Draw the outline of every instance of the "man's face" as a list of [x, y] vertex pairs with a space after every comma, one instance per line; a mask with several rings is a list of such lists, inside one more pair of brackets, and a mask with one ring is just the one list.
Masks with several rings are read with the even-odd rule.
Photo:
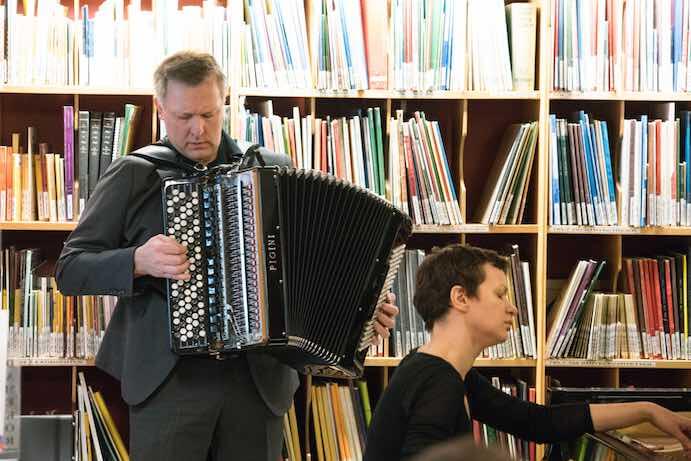
[[217, 81], [211, 76], [198, 85], [190, 86], [184, 83], [172, 80], [168, 81], [166, 96], [161, 100], [156, 100], [157, 109], [160, 117], [164, 122], [169, 140], [178, 151], [190, 160], [207, 164], [215, 160], [220, 144], [223, 120], [223, 110], [224, 96], [220, 90]]
[[469, 298], [470, 310], [470, 317], [472, 324], [472, 330], [478, 335], [477, 340], [485, 347], [501, 343], [507, 339], [509, 330], [513, 323], [517, 310], [508, 300], [508, 290], [506, 273], [489, 264], [484, 264], [485, 279], [478, 287], [476, 297]]

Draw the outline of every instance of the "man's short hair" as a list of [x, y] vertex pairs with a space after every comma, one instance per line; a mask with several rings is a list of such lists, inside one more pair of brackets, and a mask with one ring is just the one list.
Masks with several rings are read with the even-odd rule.
[[425, 323], [425, 328], [431, 332], [434, 323], [445, 315], [449, 308], [450, 293], [453, 286], [457, 285], [465, 289], [466, 293], [472, 297], [476, 296], [478, 287], [485, 279], [484, 264], [489, 264], [503, 271], [507, 269], [507, 260], [492, 250], [480, 248], [469, 245], [455, 244], [440, 248], [434, 248], [431, 253], [427, 255], [417, 270], [414, 300], [415, 307]]
[[195, 86], [201, 83], [210, 76], [214, 77], [218, 84], [221, 95], [225, 95], [226, 82], [226, 78], [223, 72], [212, 55], [205, 53], [187, 50], [174, 53], [163, 60], [156, 69], [154, 73], [154, 89], [156, 98], [160, 100], [165, 98], [169, 80], [174, 80], [185, 84], [189, 86]]

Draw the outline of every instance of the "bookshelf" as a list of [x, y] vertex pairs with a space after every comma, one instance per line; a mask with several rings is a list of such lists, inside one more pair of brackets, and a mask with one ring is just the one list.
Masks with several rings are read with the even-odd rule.
[[[277, 115], [290, 118], [292, 106], [300, 107], [300, 114], [346, 116], [359, 108], [380, 107], [386, 135], [396, 111], [424, 111], [428, 119], [439, 121], [464, 225], [416, 225], [409, 246], [426, 250], [436, 246], [460, 241], [504, 251], [507, 244], [519, 243], [522, 258], [530, 263], [537, 346], [537, 359], [477, 360], [482, 373], [522, 377], [536, 388], [537, 401], [544, 404], [549, 376], [571, 386], [618, 386], [659, 381], [664, 384], [691, 386], [691, 360], [622, 360], [594, 361], [546, 358], [546, 303], [553, 298], [548, 281], [565, 278], [579, 258], [590, 257], [608, 260], [602, 279], [608, 290], [619, 288], [624, 257], [641, 255], [643, 249], [661, 249], [691, 245], [691, 227], [555, 226], [549, 224], [549, 115], [584, 110], [608, 122], [613, 156], [622, 132], [623, 121], [661, 102], [675, 102], [687, 110], [691, 104], [691, 93], [618, 91], [568, 92], [553, 90], [553, 25], [550, 0], [528, 0], [538, 8], [537, 43], [535, 54], [535, 89], [528, 91], [401, 91], [389, 89], [332, 90], [241, 87], [239, 71], [229, 74], [229, 94], [231, 135], [238, 136], [240, 107], [254, 108], [271, 99]], [[54, 146], [62, 146], [61, 107], [70, 104], [76, 110], [118, 110], [126, 101], [143, 107], [140, 127], [134, 142], [136, 148], [158, 138], [159, 128], [151, 89], [104, 86], [24, 86], [0, 85], [0, 144], [9, 145], [11, 132], [24, 132], [28, 125], [38, 126], [40, 139]], [[533, 120], [538, 121], [538, 143], [528, 188], [523, 224], [491, 225], [474, 222], [482, 190], [504, 131], [509, 124]], [[60, 382], [59, 390], [66, 393], [61, 406], [74, 409], [77, 370], [93, 367], [93, 360], [11, 359], [9, 364], [30, 369], [26, 396], [30, 410], [43, 408], [40, 397], [34, 406], [31, 394], [41, 391], [36, 382], [43, 372], [50, 382]], [[5, 222], [0, 222], [1, 246], [34, 244], [45, 247], [49, 255], [56, 256], [67, 233], [76, 227], [76, 222]], [[401, 358], [393, 357], [367, 357], [366, 372], [374, 404]], [[116, 400], [118, 384], [92, 368], [90, 379], [102, 384]], [[237, 27], [243, 12], [242, 0], [226, 0], [232, 20]], [[82, 5], [97, 6], [100, 1], [71, 0], [62, 2], [74, 18]], [[306, 404], [310, 379], [304, 379], [295, 406]], [[233, 68], [241, 68], [238, 60], [240, 44], [236, 38], [230, 45]], [[309, 15], [318, 0], [304, 0], [308, 33], [311, 38]], [[302, 444], [310, 444], [308, 428], [300, 427]], [[119, 421], [126, 425], [126, 409], [122, 403]], [[297, 408], [303, 422], [308, 408]], [[199, 1], [183, 0], [182, 5], [198, 5]], [[152, 2], [144, 0], [141, 8], [150, 9]]]

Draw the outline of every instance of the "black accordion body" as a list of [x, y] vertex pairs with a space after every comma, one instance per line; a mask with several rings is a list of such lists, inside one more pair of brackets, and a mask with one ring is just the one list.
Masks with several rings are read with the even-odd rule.
[[282, 361], [305, 373], [353, 377], [361, 375], [368, 346], [374, 334], [374, 318], [391, 286], [404, 252], [404, 245], [411, 231], [411, 219], [387, 202], [366, 190], [321, 172], [280, 167], [259, 167], [243, 170], [219, 168], [190, 178], [166, 180], [163, 187], [164, 225], [167, 233], [188, 248], [191, 277], [189, 281], [168, 280], [168, 301], [172, 349], [179, 355], [200, 354], [222, 355], [245, 350], [260, 348], [275, 355]]

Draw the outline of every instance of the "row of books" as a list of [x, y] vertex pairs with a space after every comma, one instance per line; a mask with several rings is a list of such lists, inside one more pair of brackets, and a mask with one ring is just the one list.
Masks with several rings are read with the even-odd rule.
[[[73, 106], [63, 106], [64, 154], [50, 152], [48, 144], [38, 142], [40, 135], [35, 127], [28, 127], [25, 147], [20, 133], [12, 133], [12, 146], [0, 146], [0, 219], [10, 221], [68, 221], [77, 220], [96, 184], [112, 161], [127, 153], [132, 149], [139, 122], [141, 107], [133, 104], [125, 104], [123, 116], [117, 116], [115, 112], [78, 111], [76, 125]], [[75, 130], [78, 142], [75, 147]]]
[[522, 224], [537, 144], [538, 130], [538, 122], [511, 124], [504, 134], [498, 151], [487, 178], [474, 220], [486, 224]]
[[309, 398], [311, 410], [308, 416], [307, 427], [314, 432], [312, 438], [314, 452], [308, 454], [306, 458], [322, 461], [361, 460], [364, 452], [367, 428], [371, 420], [372, 410], [366, 381], [348, 382], [347, 383], [325, 382], [318, 382], [311, 385]]
[[619, 293], [615, 294], [593, 293], [588, 297], [580, 319], [576, 325], [575, 338], [572, 346], [564, 352], [564, 357], [592, 360], [638, 359], [642, 356], [641, 339], [638, 328], [638, 322], [632, 295]]
[[309, 114], [301, 118], [298, 107], [293, 107], [293, 118], [281, 117], [273, 113], [273, 107], [270, 99], [261, 105], [261, 113], [253, 113], [246, 109], [242, 114], [240, 131], [245, 140], [262, 145], [273, 151], [289, 155], [297, 168], [316, 169], [338, 176], [382, 196], [385, 194], [385, 173], [381, 111], [379, 107], [369, 108], [351, 117], [319, 117]]
[[681, 92], [691, 90], [691, 74], [687, 71], [691, 57], [689, 50], [691, 8], [688, 0], [596, 0], [583, 2], [574, 0], [552, 0], [552, 11], [554, 63], [553, 86], [555, 90], [578, 91], [647, 91]]
[[246, 87], [273, 87], [308, 88], [312, 86], [306, 29], [304, 3], [302, 0], [243, 0], [246, 16], [243, 22], [243, 31], [241, 43], [241, 63], [242, 69], [241, 84]]
[[2, 308], [8, 311], [9, 325], [8, 356], [17, 358], [21, 357], [42, 358], [93, 358], [96, 354], [115, 307], [116, 298], [108, 296], [64, 296], [57, 288], [55, 280], [52, 275], [54, 269], [51, 263], [44, 260], [40, 250], [34, 249], [17, 250], [14, 246], [3, 250], [0, 254], [0, 284]]
[[671, 252], [652, 258], [625, 258], [623, 270], [624, 293], [605, 294], [594, 292], [605, 261], [581, 260], [575, 267], [556, 301], [548, 312], [547, 355], [552, 358], [576, 358], [592, 360], [621, 358], [626, 359], [640, 359], [689, 360], [691, 348], [689, 335], [688, 280], [687, 261], [688, 253]]
[[[363, 12], [365, 17], [372, 13], [367, 1], [337, 0], [317, 0], [312, 2], [312, 58], [315, 63], [314, 70], [315, 88], [320, 89], [345, 90], [368, 88], [368, 81], [365, 36], [363, 32]], [[367, 36], [368, 46], [371, 41], [380, 39], [385, 29], [379, 29], [377, 36], [372, 35], [374, 30], [370, 29]], [[378, 18], [379, 24], [386, 27], [386, 16]], [[374, 18], [367, 18], [368, 23]], [[373, 2], [381, 4], [381, 0]]]
[[390, 189], [386, 197], [392, 204], [410, 215], [415, 224], [461, 224], [463, 220], [458, 202], [453, 179], [440, 127], [438, 122], [427, 120], [424, 112], [415, 111], [412, 117], [405, 121], [403, 110], [396, 110], [396, 117], [389, 121], [389, 143], [387, 175], [390, 181]]
[[[536, 443], [522, 440], [511, 434], [500, 431], [490, 426], [473, 419], [473, 436], [477, 446], [498, 448], [508, 454], [511, 459], [522, 461], [536, 461]], [[536, 402], [536, 391], [534, 387], [529, 387], [526, 381], [519, 379], [507, 379], [496, 377], [491, 377], [492, 385], [503, 392], [524, 401]]]
[[411, 350], [419, 347], [429, 340], [429, 333], [426, 329], [422, 318], [417, 311], [413, 302], [415, 291], [416, 272], [426, 254], [421, 250], [406, 250], [403, 260], [400, 265], [392, 287], [392, 291], [396, 297], [396, 303], [399, 308], [399, 315], [392, 330], [389, 340], [390, 351], [384, 351], [384, 356], [405, 357]]
[[384, 141], [380, 107], [370, 108], [351, 117], [316, 117], [310, 114], [300, 118], [299, 107], [294, 107], [292, 118], [275, 116], [271, 100], [260, 103], [260, 114], [243, 109], [240, 130], [245, 140], [263, 145], [269, 149], [288, 154], [298, 168], [317, 169], [338, 176], [388, 199], [395, 206], [410, 214], [416, 224], [462, 224], [462, 218], [454, 184], [438, 122], [427, 120], [423, 112], [416, 112], [406, 121], [400, 109], [389, 122], [388, 159], [384, 159]]
[[509, 337], [504, 343], [492, 346], [483, 351], [482, 356], [492, 359], [521, 358], [537, 358], [536, 326], [532, 292], [532, 288], [529, 262], [520, 260], [519, 246], [513, 243], [508, 259], [509, 263], [507, 272], [508, 290], [508, 299], [517, 309], [517, 314], [514, 319], [514, 324], [509, 333]]
[[83, 372], [78, 372], [79, 382], [77, 389], [77, 409], [75, 413], [75, 421], [74, 460], [79, 461], [103, 460], [120, 461], [129, 461], [129, 456], [127, 448], [120, 435], [103, 397], [99, 391], [94, 391], [92, 387], [88, 386]]
[[[536, 27], [536, 6], [529, 3], [505, 5], [502, 0], [483, 1], [473, 0], [439, 0], [432, 2], [401, 0], [390, 2], [390, 9], [385, 0], [356, 1], [322, 0], [311, 2], [310, 23], [306, 24], [302, 1], [292, 6], [292, 12], [275, 7], [278, 2], [269, 2], [268, 8], [261, 2], [245, 0], [245, 9], [249, 15], [242, 43], [242, 85], [253, 87], [289, 86], [296, 87], [310, 86], [322, 90], [386, 89], [422, 91], [437, 90], [487, 90], [502, 91], [534, 89]], [[312, 79], [308, 62], [306, 25], [310, 28]]]
[[687, 169], [691, 161], [691, 111], [681, 111], [679, 119], [674, 116], [674, 103], [664, 104], [662, 112], [653, 116], [641, 115], [640, 120], [630, 119], [624, 120], [620, 159], [620, 173], [622, 213], [621, 224], [638, 227], [647, 226], [686, 226], [691, 224], [691, 187], [690, 182], [691, 172]]
[[214, 0], [204, 0], [201, 5], [188, 5], [180, 8], [178, 0], [154, 2], [152, 10], [142, 10], [140, 1], [130, 2], [125, 11], [125, 0], [104, 1], [95, 11], [89, 11], [89, 5], [83, 5], [75, 18], [69, 17], [67, 8], [58, 0], [24, 1], [23, 15], [19, 13], [17, 0], [7, 0], [0, 10], [0, 33], [6, 46], [0, 52], [0, 62], [3, 82], [15, 85], [93, 85], [115, 87], [151, 88], [154, 66], [164, 57], [181, 49], [197, 49], [211, 53], [227, 75], [231, 75], [230, 60], [230, 17], [227, 8]]
[[515, 3], [505, 6], [504, 0], [441, 0], [434, 2], [421, 2], [413, 0], [396, 0], [391, 5], [392, 40], [390, 60], [393, 68], [390, 85], [393, 89], [423, 91], [436, 90], [521, 91], [534, 90], [536, 18], [536, 5], [528, 3]]
[[[411, 0], [397, 0], [389, 7], [385, 0], [367, 1], [323, 0], [311, 2], [310, 23], [306, 22], [304, 2], [243, 0], [243, 11], [235, 12], [213, 0], [204, 0], [201, 5], [180, 6], [178, 0], [154, 3], [151, 10], [143, 10], [139, 0], [125, 6], [125, 0], [104, 1], [95, 11], [84, 4], [73, 19], [58, 0], [29, 1], [20, 15], [17, 0], [8, 0], [0, 11], [1, 34], [7, 45], [0, 55], [4, 81], [16, 85], [82, 85], [150, 87], [153, 66], [168, 54], [181, 49], [199, 49], [213, 54], [228, 76], [235, 70], [230, 68], [231, 50], [230, 21], [233, 14], [244, 14], [240, 41], [241, 85], [252, 87], [278, 87], [333, 89], [393, 88], [400, 90], [534, 90], [536, 27], [536, 7], [530, 3], [505, 6], [503, 0], [479, 0], [422, 2]], [[148, 43], [145, 48], [136, 43]]]
[[550, 115], [550, 197], [549, 222], [553, 225], [616, 225], [618, 221], [617, 207], [611, 155], [607, 125], [606, 121], [592, 120], [584, 111], [580, 111], [570, 120], [557, 118], [554, 114]]
[[652, 258], [625, 258], [623, 270], [624, 280], [624, 290], [632, 295], [637, 317], [637, 330], [641, 339], [641, 351], [644, 357], [668, 359], [691, 359], [691, 341], [689, 329], [689, 297], [688, 288], [690, 287], [687, 263], [690, 254], [688, 250], [684, 252], [672, 252]]

